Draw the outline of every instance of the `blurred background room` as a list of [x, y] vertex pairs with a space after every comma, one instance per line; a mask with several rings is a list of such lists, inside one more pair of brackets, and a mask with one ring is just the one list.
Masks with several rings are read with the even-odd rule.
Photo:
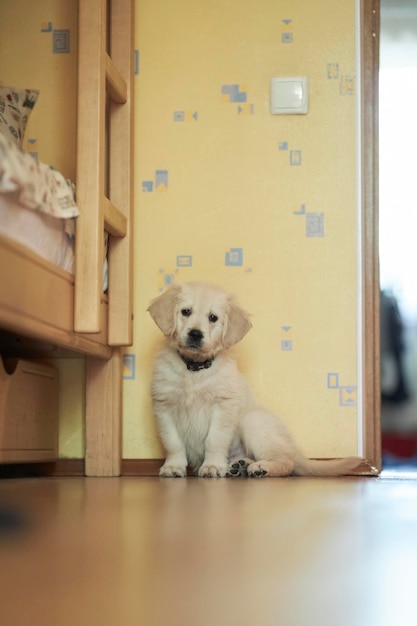
[[382, 447], [384, 468], [402, 466], [417, 469], [417, 219], [417, 160], [416, 156], [417, 132], [417, 0], [381, 0], [380, 94], [379, 98], [380, 116], [380, 169], [379, 173], [381, 301], [381, 376], [382, 398]]

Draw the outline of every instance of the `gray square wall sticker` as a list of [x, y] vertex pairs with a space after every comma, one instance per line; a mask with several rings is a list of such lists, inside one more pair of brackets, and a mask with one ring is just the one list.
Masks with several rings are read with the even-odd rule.
[[324, 237], [324, 213], [306, 213], [306, 237]]
[[54, 30], [52, 34], [53, 52], [54, 54], [63, 53], [70, 53], [70, 31], [67, 29], [63, 30]]

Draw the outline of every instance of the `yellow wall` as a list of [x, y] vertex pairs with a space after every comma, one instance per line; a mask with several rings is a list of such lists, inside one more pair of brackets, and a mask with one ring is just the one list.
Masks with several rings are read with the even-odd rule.
[[[236, 293], [244, 306], [253, 314], [253, 329], [238, 348], [241, 364], [256, 394], [286, 420], [307, 454], [315, 457], [356, 453], [357, 425], [357, 327], [356, 224], [355, 7], [354, 0], [305, 2], [282, 0], [227, 0], [191, 1], [137, 0], [136, 36], [139, 53], [136, 100], [136, 217], [135, 256], [136, 311], [135, 346], [129, 351], [136, 356], [135, 379], [125, 382], [125, 429], [124, 452], [126, 457], [162, 456], [152, 419], [149, 397], [151, 358], [160, 333], [145, 312], [149, 300], [158, 294], [170, 280], [202, 279], [219, 283]], [[306, 116], [271, 116], [269, 110], [269, 83], [273, 76], [308, 76], [310, 87], [310, 110]], [[228, 266], [226, 259], [239, 263]]]
[[[147, 304], [172, 280], [205, 279], [231, 289], [252, 314], [253, 328], [238, 349], [239, 361], [257, 397], [284, 417], [306, 454], [319, 457], [357, 453], [357, 299], [355, 53], [355, 0], [303, 2], [296, 0], [171, 0], [136, 0], [136, 45], [137, 49], [135, 157], [135, 342], [126, 357], [124, 452], [125, 458], [150, 458], [162, 456], [150, 405], [149, 389], [152, 358], [161, 334], [146, 313]], [[39, 87], [42, 93], [30, 123], [29, 136], [36, 136], [41, 158], [57, 165], [72, 177], [74, 162], [74, 108], [76, 19], [75, 0], [2, 0], [0, 7], [0, 55], [12, 45], [21, 77], [18, 86]], [[310, 88], [310, 110], [306, 116], [271, 116], [269, 112], [269, 83], [273, 76], [308, 76]], [[65, 394], [61, 412], [61, 455], [82, 456], [82, 405], [74, 406]], [[41, 32], [41, 24], [71, 31], [71, 51], [66, 54], [50, 54], [52, 32]], [[67, 385], [79, 388], [82, 377], [81, 365], [64, 364]], [[4, 18], [25, 36], [23, 43], [4, 36]], [[0, 80], [5, 83], [15, 78], [15, 71], [0, 65]], [[46, 112], [50, 97], [55, 106]]]
[[0, 84], [18, 87], [40, 89], [40, 94], [27, 126], [24, 149], [38, 153], [41, 160], [56, 167], [68, 178], [75, 181], [76, 119], [76, 73], [78, 4], [76, 0], [0, 0]]

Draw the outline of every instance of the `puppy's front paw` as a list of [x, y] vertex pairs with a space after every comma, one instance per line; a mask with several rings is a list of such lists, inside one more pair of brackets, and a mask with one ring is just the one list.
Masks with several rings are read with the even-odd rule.
[[172, 477], [177, 478], [184, 477], [186, 474], [186, 468], [184, 467], [164, 464], [160, 469], [159, 474], [160, 477]]
[[225, 477], [228, 470], [228, 466], [223, 466], [211, 465], [207, 464], [202, 466], [201, 466], [198, 472], [198, 477], [209, 478], [218, 478]]

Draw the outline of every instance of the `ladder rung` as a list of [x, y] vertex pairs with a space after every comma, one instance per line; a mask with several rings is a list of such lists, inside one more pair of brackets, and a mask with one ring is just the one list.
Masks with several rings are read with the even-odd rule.
[[127, 87], [126, 82], [114, 64], [110, 57], [106, 52], [105, 62], [106, 60], [106, 78], [107, 90], [113, 102], [120, 104], [126, 103], [127, 99]]
[[111, 235], [117, 237], [125, 237], [127, 233], [127, 219], [121, 212], [109, 199], [105, 197], [103, 202], [104, 214], [104, 222], [105, 230]]

